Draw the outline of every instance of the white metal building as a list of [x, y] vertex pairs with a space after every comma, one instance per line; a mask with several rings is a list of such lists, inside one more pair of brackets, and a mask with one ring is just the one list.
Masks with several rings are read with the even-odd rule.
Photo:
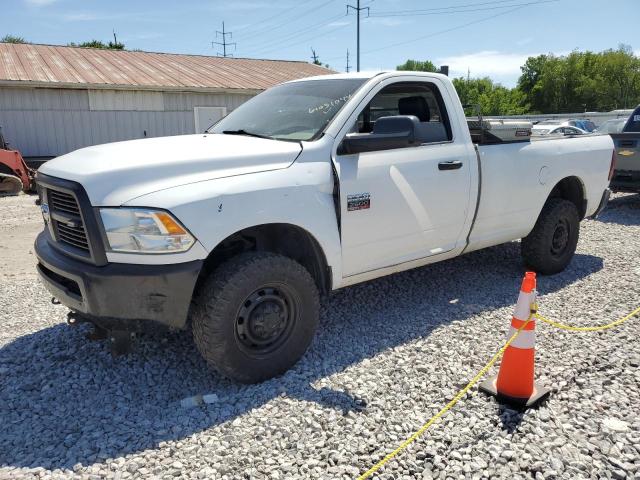
[[260, 91], [287, 80], [333, 72], [322, 67], [303, 62], [245, 59], [92, 49], [58, 46], [0, 43], [0, 123], [6, 140], [26, 157], [53, 157], [90, 145], [139, 138], [202, 132], [217, 120]]

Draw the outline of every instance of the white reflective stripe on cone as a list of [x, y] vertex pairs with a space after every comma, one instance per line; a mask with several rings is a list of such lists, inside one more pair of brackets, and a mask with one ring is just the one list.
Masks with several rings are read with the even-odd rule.
[[[509, 346], [521, 349], [531, 349], [535, 348], [535, 330], [522, 330], [519, 334], [513, 341]], [[511, 326], [507, 339], [510, 339], [518, 330], [517, 328]]]
[[531, 305], [535, 303], [536, 299], [536, 292], [534, 289], [531, 293], [520, 292], [513, 316], [520, 320], [526, 320], [530, 317], [531, 313]]

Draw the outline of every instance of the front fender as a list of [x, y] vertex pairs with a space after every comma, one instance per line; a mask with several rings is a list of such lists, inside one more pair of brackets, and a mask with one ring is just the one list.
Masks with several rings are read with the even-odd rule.
[[202, 245], [207, 254], [226, 238], [240, 230], [259, 225], [273, 223], [291, 224], [302, 228], [317, 240], [333, 273], [333, 285], [339, 285], [342, 278], [340, 238], [333, 197], [333, 174], [329, 162], [297, 162], [286, 169], [237, 176], [200, 182], [171, 188], [148, 194], [127, 202], [127, 206], [164, 208], [172, 212], [191, 232]]

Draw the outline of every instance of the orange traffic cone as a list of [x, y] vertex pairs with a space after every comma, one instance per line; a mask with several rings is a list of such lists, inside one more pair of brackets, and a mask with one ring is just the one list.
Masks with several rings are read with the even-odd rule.
[[[533, 317], [520, 332], [504, 352], [498, 376], [488, 379], [479, 386], [480, 390], [488, 394], [496, 396], [499, 401], [523, 408], [535, 406], [549, 395], [550, 390], [534, 384], [535, 342], [535, 322]], [[525, 323], [532, 313], [532, 309], [536, 301], [536, 276], [534, 272], [526, 272], [521, 288], [507, 339], [511, 338]]]

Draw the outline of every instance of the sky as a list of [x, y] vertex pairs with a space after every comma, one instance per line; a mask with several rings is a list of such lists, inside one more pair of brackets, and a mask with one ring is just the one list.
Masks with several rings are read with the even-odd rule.
[[[347, 9], [345, 0], [0, 0], [1, 12], [0, 37], [9, 34], [23, 37], [32, 43], [61, 44], [98, 39], [106, 42], [113, 39], [113, 31], [127, 49], [205, 55], [222, 54], [222, 47], [211, 42], [222, 42], [221, 29], [224, 20], [227, 42], [236, 43], [227, 47], [227, 52], [237, 57], [281, 59], [311, 61], [312, 48], [321, 61], [337, 71], [345, 71], [348, 51], [350, 68], [356, 69], [356, 18], [354, 9]], [[506, 86], [514, 86], [526, 57], [545, 53], [564, 54], [577, 50], [603, 51], [626, 43], [640, 56], [640, 0], [440, 0], [436, 1], [402, 0], [360, 0], [361, 7], [369, 7], [361, 12], [361, 70], [393, 69], [408, 59], [430, 60], [437, 65], [450, 65], [451, 76], [488, 76]]]

